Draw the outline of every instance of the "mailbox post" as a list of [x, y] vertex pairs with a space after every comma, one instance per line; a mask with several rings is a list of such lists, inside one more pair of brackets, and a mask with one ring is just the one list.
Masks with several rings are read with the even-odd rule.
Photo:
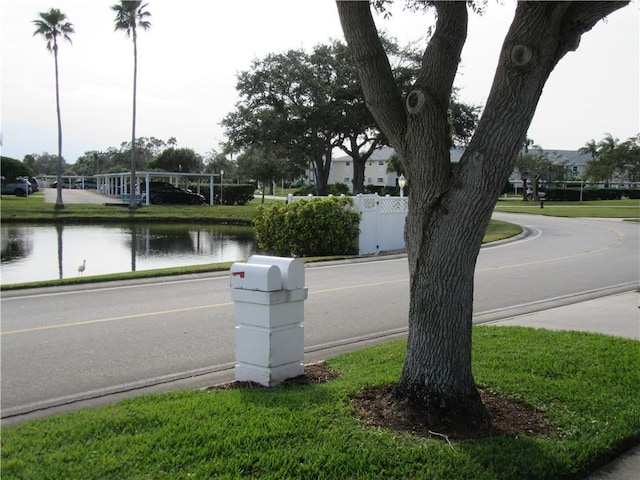
[[266, 386], [274, 386], [289, 378], [303, 374], [304, 370], [302, 363], [304, 355], [304, 332], [302, 323], [304, 318], [304, 301], [308, 295], [308, 290], [304, 285], [304, 265], [299, 259], [254, 255], [248, 259], [247, 263], [233, 263], [230, 272], [231, 296], [235, 303], [235, 350], [236, 358], [235, 377], [237, 381], [251, 381]]

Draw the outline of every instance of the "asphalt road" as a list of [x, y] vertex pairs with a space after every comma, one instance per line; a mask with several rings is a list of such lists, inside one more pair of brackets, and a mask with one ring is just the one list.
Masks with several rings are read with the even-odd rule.
[[[3, 421], [17, 421], [26, 415], [41, 416], [62, 410], [107, 403], [132, 394], [205, 385], [233, 377], [234, 316], [227, 273], [1, 293], [1, 396]], [[546, 308], [637, 286], [640, 278], [639, 264], [640, 238], [638, 225], [615, 220], [575, 219], [503, 214], [495, 216], [527, 227], [528, 235], [520, 240], [483, 248], [477, 264], [474, 321], [482, 322]], [[405, 333], [408, 305], [408, 268], [404, 255], [367, 261], [317, 265], [305, 268], [309, 297], [305, 304], [305, 360], [324, 358], [338, 352]]]

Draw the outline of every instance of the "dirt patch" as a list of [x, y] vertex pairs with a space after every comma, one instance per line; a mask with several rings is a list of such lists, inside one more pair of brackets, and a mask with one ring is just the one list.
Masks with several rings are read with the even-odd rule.
[[[328, 366], [322, 362], [304, 366], [304, 372], [302, 375], [285, 380], [282, 384], [297, 384], [299, 385], [324, 383], [340, 376], [340, 372]], [[224, 389], [249, 388], [268, 388], [254, 382], [244, 382], [232, 381], [207, 388], [207, 390]]]
[[487, 390], [479, 389], [482, 400], [489, 413], [491, 421], [490, 427], [480, 430], [474, 427], [466, 427], [460, 424], [440, 425], [436, 428], [425, 423], [425, 416], [420, 411], [397, 400], [394, 395], [394, 384], [368, 388], [352, 396], [352, 402], [359, 417], [369, 425], [396, 431], [437, 438], [452, 439], [464, 439], [481, 438], [494, 435], [519, 436], [550, 436], [553, 430], [543, 412], [518, 399], [506, 396]]

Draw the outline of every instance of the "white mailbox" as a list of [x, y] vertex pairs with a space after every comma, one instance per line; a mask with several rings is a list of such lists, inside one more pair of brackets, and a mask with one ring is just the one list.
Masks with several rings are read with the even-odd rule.
[[276, 266], [280, 269], [282, 282], [282, 289], [287, 290], [303, 289], [305, 285], [304, 264], [298, 258], [287, 258], [270, 256], [254, 255], [248, 259], [248, 264], [265, 265], [272, 265]]
[[280, 269], [276, 265], [253, 264], [234, 263], [231, 267], [230, 272], [230, 281], [232, 289], [237, 289], [268, 292], [281, 290], [282, 286]]
[[253, 255], [246, 263], [233, 263], [230, 273], [231, 296], [235, 303], [236, 330], [235, 339], [236, 360], [235, 375], [237, 381], [252, 381], [265, 386], [274, 386], [289, 378], [303, 374], [304, 334], [302, 323], [304, 318], [304, 301], [307, 297], [308, 291], [304, 286], [304, 265], [299, 259]]

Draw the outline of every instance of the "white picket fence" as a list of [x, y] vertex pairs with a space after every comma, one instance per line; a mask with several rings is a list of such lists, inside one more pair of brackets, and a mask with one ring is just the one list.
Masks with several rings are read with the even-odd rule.
[[[353, 197], [354, 207], [361, 215], [359, 242], [359, 254], [378, 254], [382, 252], [400, 250], [405, 249], [404, 232], [405, 221], [408, 210], [408, 197], [394, 197], [388, 196], [382, 197], [376, 194], [360, 194]], [[296, 196], [288, 195], [288, 202], [305, 199], [306, 200], [324, 197], [306, 196]]]

